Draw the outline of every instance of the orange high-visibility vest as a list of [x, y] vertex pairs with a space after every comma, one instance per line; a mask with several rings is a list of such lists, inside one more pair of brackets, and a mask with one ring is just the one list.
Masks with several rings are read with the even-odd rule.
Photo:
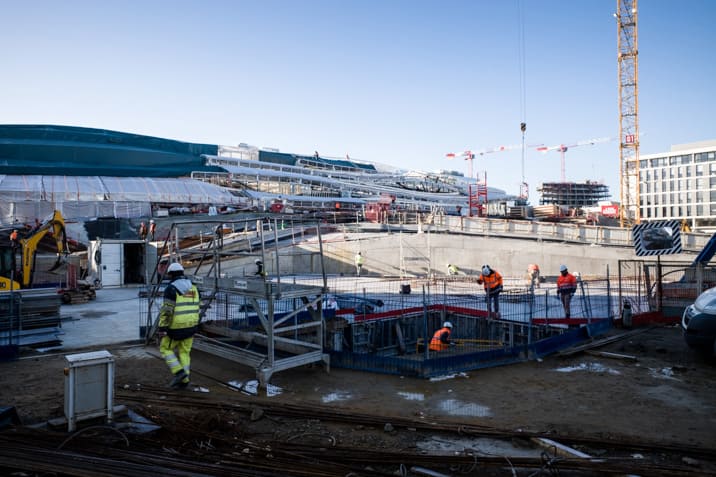
[[560, 275], [557, 280], [557, 286], [559, 294], [575, 294], [577, 287], [577, 281], [575, 276], [569, 273], [565, 273], [567, 274]]
[[431, 340], [429, 345], [429, 349], [433, 351], [439, 351], [447, 349], [449, 345], [441, 340], [443, 333], [447, 333], [447, 340], [449, 340], [451, 332], [450, 328], [444, 327], [435, 332], [435, 333]]
[[493, 270], [491, 271], [493, 272], [486, 276], [481, 276], [483, 283], [485, 291], [497, 291], [502, 289], [503, 281], [502, 277], [497, 271]]

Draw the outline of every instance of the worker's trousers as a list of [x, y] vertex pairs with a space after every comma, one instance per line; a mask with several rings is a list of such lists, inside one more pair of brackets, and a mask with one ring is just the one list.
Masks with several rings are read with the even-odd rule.
[[486, 294], [487, 311], [490, 313], [495, 312], [493, 313], [499, 314], [500, 310], [499, 309], [499, 291], [487, 291]]
[[160, 342], [159, 350], [170, 370], [172, 374], [176, 374], [183, 369], [187, 376], [184, 382], [189, 382], [188, 377], [190, 373], [190, 355], [193, 342], [193, 337], [188, 338], [181, 340], [174, 340], [165, 335]]

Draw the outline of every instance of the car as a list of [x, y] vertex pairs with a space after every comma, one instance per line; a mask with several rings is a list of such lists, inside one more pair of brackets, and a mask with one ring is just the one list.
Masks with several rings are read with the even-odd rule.
[[688, 306], [684, 311], [681, 324], [684, 338], [688, 346], [694, 349], [716, 356], [716, 286], [705, 291], [699, 295], [693, 304]]

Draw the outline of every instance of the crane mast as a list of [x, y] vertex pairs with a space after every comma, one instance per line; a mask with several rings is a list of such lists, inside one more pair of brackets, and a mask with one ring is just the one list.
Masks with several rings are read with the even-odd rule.
[[639, 170], [639, 142], [638, 101], [638, 46], [637, 23], [637, 0], [617, 0], [617, 11], [614, 15], [617, 21], [618, 33], [618, 72], [619, 102], [620, 174], [620, 223], [622, 227], [640, 223]]

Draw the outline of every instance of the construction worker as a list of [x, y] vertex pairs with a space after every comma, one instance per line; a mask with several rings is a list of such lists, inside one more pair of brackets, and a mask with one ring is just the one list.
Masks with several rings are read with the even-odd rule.
[[432, 351], [441, 351], [447, 349], [451, 344], [450, 338], [451, 334], [452, 327], [452, 323], [448, 321], [445, 321], [442, 328], [438, 329], [434, 334], [429, 344], [429, 349]]
[[164, 291], [164, 300], [159, 315], [159, 325], [158, 332], [161, 337], [159, 350], [174, 377], [170, 383], [171, 387], [181, 389], [187, 387], [190, 381], [190, 355], [193, 342], [193, 336], [198, 327], [200, 317], [199, 313], [200, 297], [197, 289], [188, 278], [184, 277], [184, 267], [179, 263], [174, 262], [166, 269], [171, 281]]
[[154, 220], [152, 219], [151, 218], [149, 225], [149, 234], [152, 242], [153, 241], [155, 240], [156, 228], [156, 224]]
[[458, 268], [456, 265], [448, 263], [447, 265], [448, 275], [450, 276], [454, 276], [458, 275]]
[[19, 230], [15, 229], [11, 232], [9, 239], [10, 237], [11, 246], [16, 249], [19, 245], [19, 238], [18, 231]]
[[330, 319], [335, 318], [338, 307], [338, 303], [333, 295], [327, 295], [324, 299], [322, 306], [322, 311], [324, 319]]
[[577, 278], [569, 272], [567, 266], [564, 264], [560, 266], [560, 275], [557, 280], [557, 287], [560, 298], [563, 305], [566, 319], [571, 317], [571, 306], [570, 306], [572, 297], [575, 293], [577, 288]]
[[138, 231], [139, 238], [142, 240], [145, 240], [147, 236], [147, 228], [145, 222], [141, 222]]
[[257, 268], [255, 275], [263, 277], [267, 276], [264, 270], [263, 262], [259, 259], [255, 259], [255, 264]]
[[486, 293], [486, 297], [488, 316], [493, 316], [493, 310], [494, 312], [494, 317], [500, 318], [499, 303], [499, 295], [503, 288], [503, 278], [499, 273], [486, 264], [482, 266], [481, 274], [478, 278], [478, 283], [482, 284]]
[[364, 257], [363, 257], [361, 252], [359, 252], [355, 255], [354, 259], [356, 270], [356, 276], [360, 276], [361, 274], [362, 267], [364, 263]]
[[538, 264], [528, 264], [528, 276], [531, 288], [540, 288], [540, 270]]

